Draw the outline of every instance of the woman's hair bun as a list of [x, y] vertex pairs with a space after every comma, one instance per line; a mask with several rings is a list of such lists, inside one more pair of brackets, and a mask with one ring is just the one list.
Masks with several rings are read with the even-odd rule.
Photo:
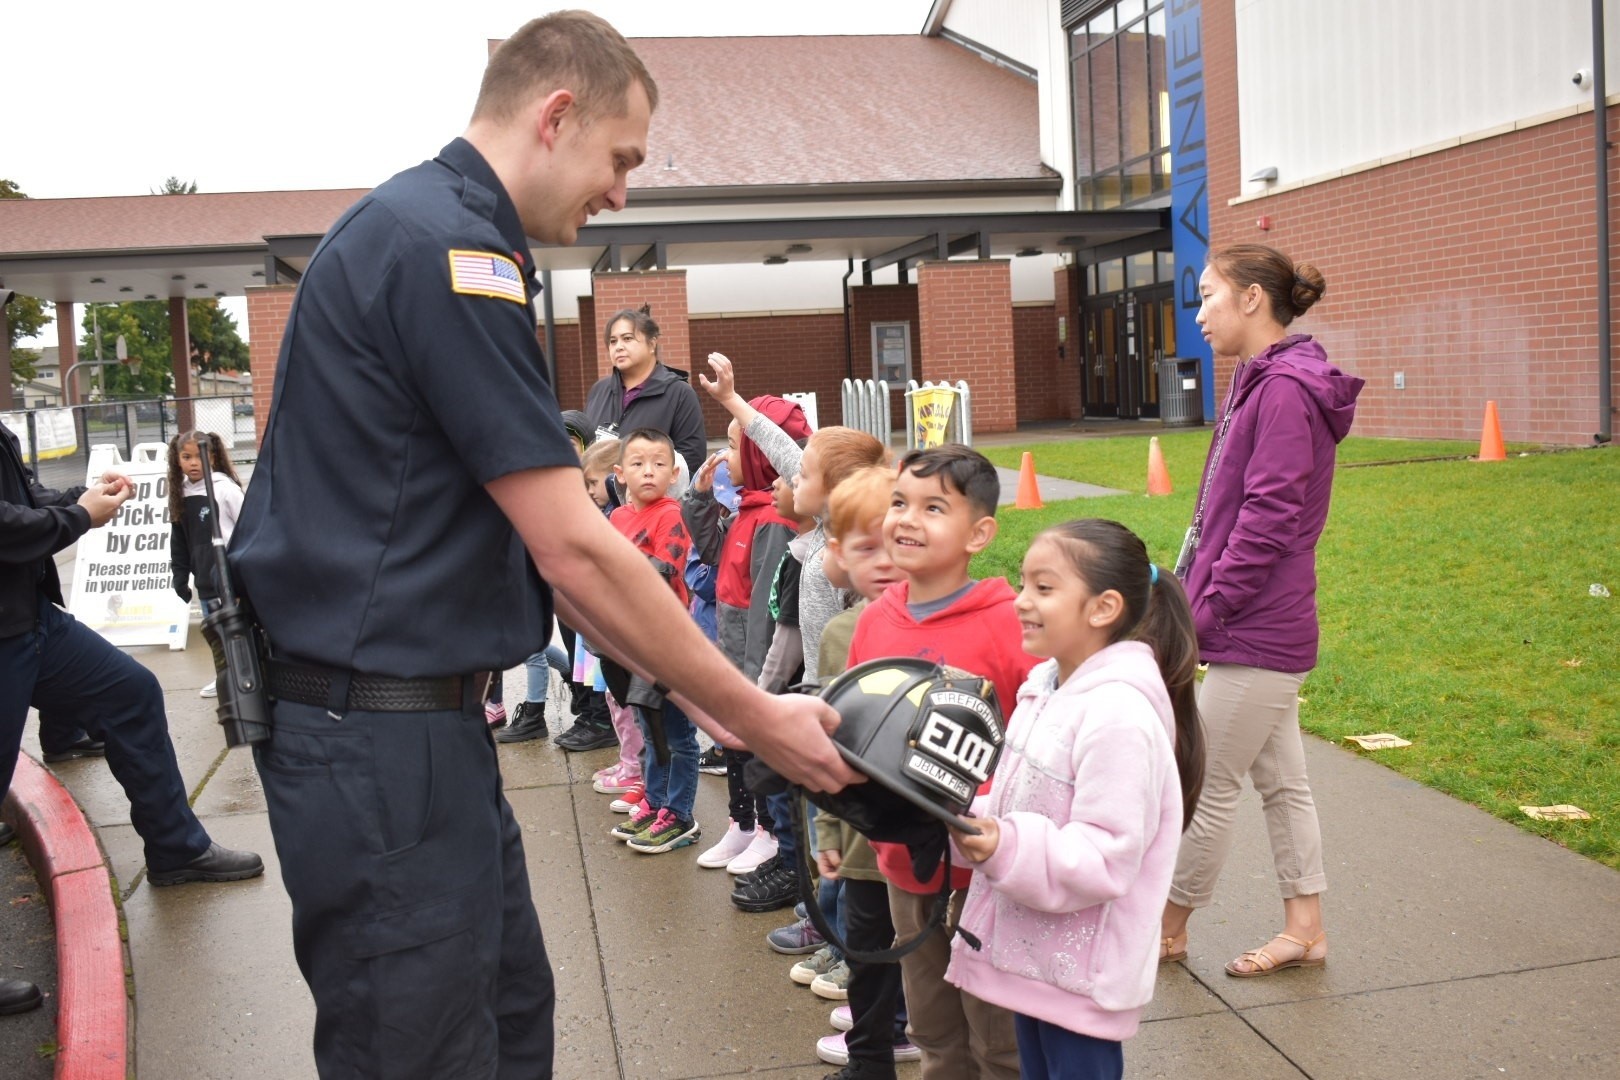
[[1290, 303], [1296, 315], [1303, 315], [1324, 295], [1326, 288], [1325, 279], [1318, 269], [1310, 263], [1298, 263], [1295, 267], [1295, 278], [1290, 297]]

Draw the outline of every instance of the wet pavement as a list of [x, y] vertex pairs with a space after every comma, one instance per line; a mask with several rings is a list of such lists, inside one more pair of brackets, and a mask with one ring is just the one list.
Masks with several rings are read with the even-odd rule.
[[[1141, 1033], [1126, 1046], [1126, 1077], [1231, 1080], [1518, 1077], [1551, 1080], [1620, 1076], [1620, 1042], [1614, 1035], [1615, 1002], [1620, 999], [1620, 874], [1391, 772], [1366, 756], [1307, 738], [1307, 757], [1323, 824], [1329, 889], [1323, 901], [1331, 948], [1328, 967], [1242, 981], [1224, 976], [1222, 964], [1272, 935], [1281, 919], [1258, 802], [1249, 794], [1216, 904], [1192, 920], [1189, 961], [1163, 968]], [[793, 959], [768, 951], [763, 938], [787, 913], [744, 915], [728, 903], [729, 875], [695, 868], [694, 858], [725, 826], [724, 778], [702, 777], [696, 815], [710, 833], [699, 847], [657, 856], [638, 855], [606, 835], [617, 819], [590, 786], [590, 772], [614, 759], [611, 749], [570, 757], [543, 740], [499, 749], [509, 799], [524, 832], [530, 878], [557, 978], [557, 1077], [593, 1080], [754, 1076], [809, 1080], [833, 1071], [813, 1054], [831, 1006], [786, 978]], [[289, 907], [271, 845], [261, 789], [246, 751], [226, 751], [210, 702], [196, 695], [210, 675], [207, 651], [194, 624], [188, 650], [133, 649], [164, 685], [178, 761], [200, 816], [216, 840], [262, 853], [269, 872], [257, 881], [153, 890], [144, 880], [140, 847], [122, 793], [99, 759], [52, 766], [83, 807], [109, 859], [126, 916], [134, 998], [133, 1074], [145, 1079], [276, 1080], [311, 1077], [313, 1008], [291, 954]], [[0, 1043], [0, 1077], [22, 1077], [24, 1040]], [[31, 723], [24, 750], [38, 757], [37, 732]]]

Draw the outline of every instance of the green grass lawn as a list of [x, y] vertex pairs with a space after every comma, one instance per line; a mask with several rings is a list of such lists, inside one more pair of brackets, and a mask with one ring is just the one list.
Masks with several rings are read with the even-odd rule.
[[[1413, 741], [1412, 747], [1376, 752], [1377, 762], [1620, 869], [1620, 512], [1620, 451], [1609, 449], [1540, 454], [1494, 463], [1421, 459], [1474, 454], [1478, 445], [1351, 438], [1341, 447], [1340, 465], [1397, 462], [1383, 467], [1342, 467], [1336, 476], [1333, 509], [1318, 551], [1321, 660], [1302, 691], [1301, 724], [1323, 738], [1388, 731]], [[1136, 494], [1052, 503], [1040, 511], [1003, 510], [998, 540], [976, 561], [975, 575], [1014, 577], [1031, 536], [1048, 524], [1080, 516], [1113, 518], [1138, 531], [1161, 566], [1172, 564], [1191, 514], [1210, 432], [1201, 431], [1160, 435], [1175, 493], [1153, 499], [1144, 496], [1148, 437], [1137, 436], [985, 449], [995, 463], [1017, 468], [1022, 450], [1032, 450], [1039, 473], [1129, 490]], [[1594, 815], [1589, 822], [1540, 823], [1523, 817], [1518, 807], [1572, 803]], [[1608, 600], [1588, 595], [1592, 583], [1603, 583], [1616, 595]]]

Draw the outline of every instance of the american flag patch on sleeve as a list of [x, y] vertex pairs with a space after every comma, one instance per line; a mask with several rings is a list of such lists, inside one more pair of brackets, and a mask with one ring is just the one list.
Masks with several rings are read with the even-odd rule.
[[512, 259], [487, 252], [451, 249], [449, 255], [452, 291], [456, 293], [487, 296], [505, 299], [526, 305], [528, 301], [521, 273]]

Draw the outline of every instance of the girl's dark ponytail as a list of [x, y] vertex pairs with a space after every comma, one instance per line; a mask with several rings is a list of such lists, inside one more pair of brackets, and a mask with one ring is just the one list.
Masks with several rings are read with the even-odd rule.
[[1102, 519], [1082, 519], [1053, 526], [1041, 535], [1069, 543], [1077, 572], [1095, 594], [1114, 589], [1124, 600], [1125, 614], [1116, 624], [1114, 640], [1134, 639], [1148, 644], [1153, 650], [1172, 704], [1176, 730], [1174, 746], [1183, 797], [1183, 830], [1191, 823], [1201, 790], [1205, 763], [1203, 729], [1196, 702], [1198, 644], [1189, 601], [1179, 579], [1149, 562], [1143, 540], [1120, 523]]
[[1196, 704], [1196, 682], [1199, 654], [1196, 634], [1189, 602], [1181, 583], [1172, 573], [1154, 566], [1148, 607], [1131, 635], [1152, 647], [1172, 703], [1176, 726], [1175, 751], [1183, 798], [1183, 830], [1191, 823], [1201, 791], [1205, 765], [1205, 748], [1201, 721]]

